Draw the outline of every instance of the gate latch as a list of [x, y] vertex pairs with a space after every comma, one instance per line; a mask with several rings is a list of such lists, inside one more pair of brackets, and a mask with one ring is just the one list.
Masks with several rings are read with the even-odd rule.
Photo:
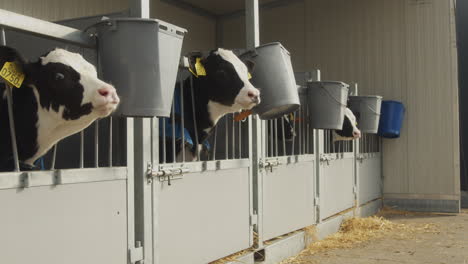
[[278, 160], [267, 160], [263, 162], [260, 165], [261, 168], [266, 169], [264, 170], [270, 169], [270, 172], [273, 172], [273, 169], [279, 166], [282, 163]]
[[150, 183], [153, 179], [157, 178], [160, 182], [168, 181], [168, 185], [171, 185], [171, 181], [174, 180], [182, 179], [184, 174], [189, 172], [189, 169], [184, 167], [174, 168], [161, 168], [158, 170], [153, 170], [151, 164], [148, 164], [148, 170], [147, 174], [148, 180]]

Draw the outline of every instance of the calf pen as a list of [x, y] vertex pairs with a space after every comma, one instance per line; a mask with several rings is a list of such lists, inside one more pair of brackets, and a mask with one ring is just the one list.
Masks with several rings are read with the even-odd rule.
[[[221, 120], [206, 144], [208, 152], [198, 154], [198, 161], [176, 160], [175, 150], [177, 134], [176, 121], [183, 132], [188, 117], [173, 118], [110, 118], [100, 121], [80, 134], [66, 139], [58, 144], [57, 150], [45, 157], [46, 170], [27, 172], [0, 172], [0, 193], [4, 215], [1, 226], [0, 246], [6, 250], [0, 257], [1, 263], [136, 263], [144, 259], [146, 263], [207, 263], [246, 249], [257, 251], [282, 243], [274, 239], [309, 226], [332, 221], [335, 216], [351, 208], [359, 208], [381, 198], [380, 159], [380, 144], [377, 136], [364, 134], [362, 139], [356, 142], [331, 142], [331, 131], [311, 129], [307, 116], [310, 112], [304, 102], [296, 112], [274, 120], [263, 121], [254, 116], [238, 122], [235, 115], [227, 115]], [[59, 37], [43, 31], [44, 36], [55, 38], [53, 42], [26, 34], [27, 29], [15, 29], [23, 32], [6, 32], [11, 45], [24, 45], [34, 39], [35, 49], [27, 44], [24, 48], [31, 56], [43, 51], [42, 47], [50, 48], [65, 45], [62, 41], [77, 43], [68, 47], [81, 53], [96, 64], [96, 50], [93, 43], [89, 44], [63, 37]], [[264, 260], [272, 262], [274, 251], [264, 253]], [[186, 142], [185, 133], [179, 133], [182, 142]], [[188, 75], [181, 70], [179, 81]], [[246, 260], [253, 262], [253, 255], [247, 255]], [[191, 100], [191, 98], [178, 97], [174, 100]], [[52, 30], [56, 24], [46, 23]], [[160, 144], [170, 138], [170, 144]], [[29, 254], [22, 254], [26, 247]], [[31, 23], [45, 23], [32, 20]]]

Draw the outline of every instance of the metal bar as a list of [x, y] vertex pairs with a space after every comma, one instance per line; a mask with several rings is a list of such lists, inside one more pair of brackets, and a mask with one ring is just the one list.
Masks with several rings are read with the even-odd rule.
[[13, 89], [8, 83], [6, 86], [7, 95], [8, 111], [10, 130], [10, 134], [13, 153], [15, 171], [19, 171], [19, 160], [17, 144], [15, 126], [14, 118], [13, 113], [13, 106], [12, 89]]
[[98, 168], [99, 166], [99, 120], [96, 120], [95, 123], [95, 136], [94, 134], [95, 140], [94, 144], [95, 146], [95, 167]]
[[[10, 131], [10, 135], [13, 154], [15, 171], [19, 171], [19, 159], [17, 145], [15, 126], [14, 118], [13, 113], [13, 105], [12, 90], [12, 86], [11, 86], [5, 82], [5, 88], [7, 92], [8, 115], [9, 119]], [[6, 39], [5, 32], [4, 27], [0, 28], [0, 45], [5, 46], [6, 46]]]
[[294, 150], [295, 152], [296, 135], [297, 131], [296, 130], [296, 116], [297, 112], [294, 112], [293, 115], [293, 121], [292, 119], [293, 125], [293, 130], [294, 132], [292, 142], [291, 155], [295, 155], [295, 154]]
[[176, 135], [175, 130], [176, 132], [175, 115], [175, 102], [173, 102], [172, 107], [171, 121], [172, 127], [172, 159], [175, 164], [176, 161]]
[[59, 40], [81, 46], [92, 48], [96, 46], [96, 41], [83, 32], [74, 28], [69, 27], [26, 16], [9, 11], [0, 9], [0, 25], [2, 25], [6, 28], [38, 36]]
[[274, 137], [273, 122], [274, 121], [270, 120], [269, 121], [270, 126], [269, 124], [270, 131], [269, 135], [270, 139], [270, 149], [271, 153], [270, 157], [273, 157], [275, 152], [274, 145]]
[[259, 31], [260, 33], [259, 26], [259, 7], [258, 0], [245, 0], [246, 12], [245, 10], [246, 21], [245, 26], [246, 24], [246, 35], [247, 49], [252, 49], [259, 45], [260, 44]]
[[232, 158], [235, 159], [235, 136], [236, 138], [235, 126], [234, 113], [231, 115], [232, 119]]
[[277, 119], [275, 119], [274, 122], [274, 130], [275, 134], [274, 132], [275, 138], [274, 136], [275, 148], [275, 156], [277, 157], [279, 156], [278, 139], [278, 128]]
[[286, 141], [285, 134], [284, 119], [284, 115], [281, 119], [282, 133], [283, 152], [283, 156], [284, 156], [288, 155], [286, 153]]
[[181, 76], [180, 83], [180, 98], [181, 118], [181, 135], [182, 143], [181, 147], [182, 155], [182, 161], [185, 162], [185, 122], [184, 95], [184, 81]]
[[229, 136], [228, 121], [226, 117], [224, 118], [225, 126], [225, 158], [226, 160], [229, 159], [229, 143], [228, 145], [229, 140]]
[[109, 167], [112, 167], [113, 165], [113, 131], [113, 118], [111, 115], [109, 118], [109, 154], [108, 152], [109, 158]]
[[309, 153], [310, 145], [310, 128], [308, 120], [307, 122], [308, 118], [307, 114], [307, 110], [306, 108], [304, 112], [304, 116], [306, 131], [306, 151], [307, 155]]
[[166, 136], [166, 122], [167, 118], [161, 118], [162, 120], [162, 142], [163, 152], [162, 150], [163, 159], [162, 163], [166, 163], [167, 158], [166, 153], [167, 153], [166, 144], [167, 141]]
[[135, 17], [146, 18], [150, 18], [150, 0], [130, 0], [130, 16]]
[[52, 157], [51, 166], [51, 168], [49, 169], [54, 170], [55, 168], [56, 161], [57, 147], [58, 143], [54, 145]]
[[239, 147], [239, 159], [243, 158], [242, 157], [242, 122], [238, 122], [239, 130], [239, 145], [238, 143]]
[[80, 133], [80, 159], [79, 164], [80, 162], [80, 168], [84, 168], [84, 131], [83, 129]]
[[302, 152], [302, 109], [299, 108], [299, 116], [298, 120], [299, 124], [299, 132], [298, 139], [299, 137], [298, 143], [299, 151], [299, 155], [300, 155], [304, 154]]
[[212, 160], [216, 160], [216, 156], [217, 142], [217, 126], [215, 126], [214, 136], [213, 151]]
[[199, 146], [200, 142], [199, 141], [199, 137], [198, 133], [196, 116], [195, 101], [194, 96], [193, 79], [193, 75], [190, 75], [190, 83], [191, 93], [192, 107], [192, 111], [194, 126], [195, 133], [196, 151], [197, 160], [200, 160], [200, 150]]

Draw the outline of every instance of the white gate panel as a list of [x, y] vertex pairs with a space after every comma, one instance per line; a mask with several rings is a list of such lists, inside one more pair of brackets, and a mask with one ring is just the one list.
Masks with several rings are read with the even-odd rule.
[[373, 200], [382, 197], [382, 191], [381, 184], [382, 186], [381, 169], [381, 159], [380, 154], [370, 154], [358, 160], [357, 164], [359, 173], [358, 178], [358, 188], [359, 192], [358, 199], [359, 205], [365, 204], [365, 203]]
[[32, 263], [65, 264], [102, 263], [127, 264], [127, 189], [126, 180], [107, 181], [71, 184], [0, 190], [0, 246], [1, 250], [0, 263], [28, 264]]
[[354, 158], [352, 154], [346, 153], [344, 158], [332, 159], [327, 162], [321, 162], [322, 169], [320, 179], [320, 216], [322, 220], [333, 215], [353, 207], [355, 202], [354, 187]]
[[155, 263], [168, 264], [175, 264], [188, 263], [192, 264], [205, 263], [221, 258], [249, 247], [252, 233], [249, 221], [250, 211], [250, 187], [248, 167], [228, 169], [185, 174], [182, 179], [172, 180], [170, 187], [167, 181], [156, 184], [159, 193], [157, 198], [158, 216], [156, 230], [156, 246], [159, 253], [156, 257], [160, 259]]
[[285, 165], [280, 165], [271, 172], [267, 169], [264, 174], [263, 181], [263, 240], [268, 240], [293, 231], [315, 224], [314, 203], [314, 182], [315, 168], [314, 161], [312, 160], [307, 162], [303, 161], [296, 163]]

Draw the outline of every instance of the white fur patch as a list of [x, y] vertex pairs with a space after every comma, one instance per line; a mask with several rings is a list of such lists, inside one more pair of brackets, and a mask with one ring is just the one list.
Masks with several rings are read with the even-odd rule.
[[49, 63], [60, 63], [71, 67], [80, 74], [80, 84], [84, 87], [83, 98], [81, 105], [88, 103], [92, 103], [94, 107], [98, 106], [102, 104], [101, 100], [101, 96], [98, 95], [98, 90], [107, 84], [99, 79], [98, 80], [96, 68], [90, 63], [83, 58], [80, 54], [67, 51], [66, 50], [58, 48], [48, 53], [46, 57], [41, 57], [41, 64], [46, 65]]
[[251, 93], [255, 94], [260, 99], [260, 91], [253, 86], [250, 82], [248, 76], [248, 71], [247, 67], [231, 50], [227, 50], [219, 48], [217, 52], [223, 59], [231, 63], [236, 71], [239, 77], [244, 84], [244, 86], [236, 97], [235, 99], [235, 103], [241, 106], [242, 109], [250, 109], [256, 105], [249, 96], [248, 94]]
[[[353, 112], [348, 108], [346, 108], [345, 111], [345, 118], [348, 118], [350, 121], [353, 128], [353, 133], [357, 133], [359, 134], [361, 133], [359, 129], [357, 128], [356, 123], [356, 118]], [[341, 136], [334, 131], [336, 130], [333, 130], [333, 135], [332, 133], [333, 141], [343, 141], [352, 140], [355, 138], [353, 137], [345, 137]]]
[[[227, 106], [210, 100], [208, 103], [208, 111], [210, 115], [210, 118], [215, 125], [218, 122], [220, 118], [229, 113], [233, 113], [238, 112], [242, 110], [242, 106], [235, 104], [231, 106]], [[209, 130], [212, 128], [208, 128]]]

